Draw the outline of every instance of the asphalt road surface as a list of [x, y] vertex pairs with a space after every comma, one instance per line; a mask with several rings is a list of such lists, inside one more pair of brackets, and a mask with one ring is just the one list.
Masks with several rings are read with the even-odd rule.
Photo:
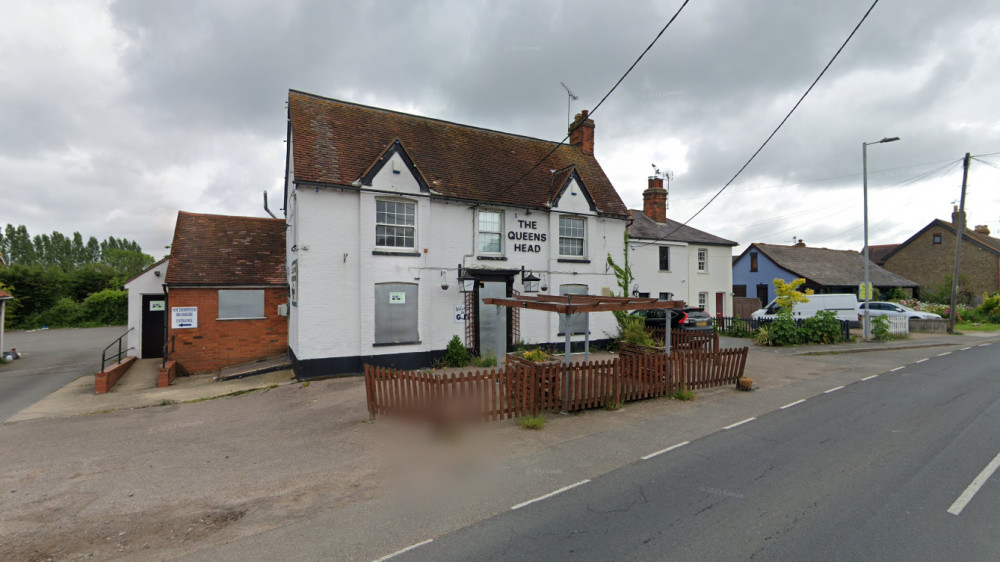
[[0, 366], [0, 421], [5, 420], [82, 375], [93, 374], [100, 370], [102, 349], [126, 331], [124, 326], [102, 328], [41, 330], [22, 332], [7, 332], [4, 336], [4, 347], [9, 351], [13, 347], [23, 354], [23, 358]]
[[992, 560], [1000, 560], [1000, 543], [996, 515], [1000, 509], [1000, 475], [992, 474], [1000, 464], [1000, 345], [983, 345], [941, 354], [798, 401], [667, 451], [650, 451], [649, 457], [590, 480], [572, 482], [488, 519], [393, 554], [395, 560]]

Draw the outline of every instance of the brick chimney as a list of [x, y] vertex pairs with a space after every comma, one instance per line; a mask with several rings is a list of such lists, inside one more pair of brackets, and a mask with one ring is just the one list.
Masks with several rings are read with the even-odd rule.
[[974, 229], [976, 233], [982, 234], [988, 236], [990, 235], [990, 230], [987, 225], [976, 225]]
[[[577, 114], [573, 122], [569, 127], [570, 140], [570, 144], [574, 146], [578, 146], [583, 154], [594, 155], [594, 132], [595, 128], [594, 121], [588, 118], [588, 110], [582, 110], [581, 113]], [[576, 126], [582, 122], [582, 125]]]
[[953, 206], [952, 219], [952, 224], [956, 231], [957, 232], [964, 228], [965, 222], [965, 213], [958, 210], [958, 206]]
[[794, 245], [794, 247], [806, 247], [806, 244], [803, 239], [799, 238]]
[[656, 176], [650, 176], [648, 179], [648, 187], [643, 193], [643, 213], [656, 223], [666, 223], [666, 216], [668, 192], [663, 186], [663, 178]]

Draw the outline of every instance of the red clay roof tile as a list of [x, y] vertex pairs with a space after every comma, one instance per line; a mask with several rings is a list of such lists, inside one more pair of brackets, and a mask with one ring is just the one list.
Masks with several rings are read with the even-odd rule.
[[285, 220], [279, 219], [189, 213], [180, 211], [177, 218], [166, 279], [167, 285], [285, 285]]
[[555, 147], [558, 143], [340, 101], [292, 90], [288, 93], [295, 181], [347, 186], [363, 177], [377, 159], [397, 140], [412, 159], [416, 168], [434, 192], [447, 197], [515, 206], [546, 207], [552, 189], [557, 190], [551, 170], [559, 170], [574, 164], [599, 213], [627, 218], [630, 213], [593, 155], [585, 155], [576, 146], [560, 145], [552, 155], [518, 182], [529, 169]]

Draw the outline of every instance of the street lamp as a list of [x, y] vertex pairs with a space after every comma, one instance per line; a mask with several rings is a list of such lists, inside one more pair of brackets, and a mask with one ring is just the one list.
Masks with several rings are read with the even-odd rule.
[[863, 324], [863, 338], [866, 342], [871, 339], [870, 313], [870, 305], [872, 289], [870, 281], [869, 265], [870, 261], [868, 228], [868, 206], [867, 153], [867, 146], [871, 144], [876, 144], [892, 142], [900, 140], [899, 137], [886, 137], [878, 141], [870, 142], [863, 142], [863, 180], [864, 202], [864, 288], [865, 310]]

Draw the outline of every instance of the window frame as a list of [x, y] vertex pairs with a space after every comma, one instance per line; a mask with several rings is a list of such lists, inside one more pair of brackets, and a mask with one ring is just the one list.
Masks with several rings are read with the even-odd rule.
[[663, 271], [670, 272], [670, 246], [659, 246], [659, 256], [658, 254], [659, 262], [659, 271]]
[[700, 273], [708, 273], [708, 248], [697, 248], [697, 271]]
[[[505, 251], [503, 234], [505, 214], [502, 210], [492, 209], [478, 209], [476, 216], [476, 247], [478, 255], [503, 256]], [[483, 234], [495, 234], [499, 244], [499, 250], [495, 251], [483, 250]], [[498, 216], [497, 230], [493, 231], [488, 231], [483, 229], [483, 215], [488, 213]]]
[[673, 293], [671, 292], [660, 292], [659, 295], [659, 299], [657, 300], [664, 301], [673, 301]]
[[698, 293], [699, 307], [703, 309], [707, 309], [708, 299], [708, 292], [703, 291]]
[[750, 272], [758, 272], [758, 252], [750, 252]]
[[[586, 259], [587, 255], [587, 223], [586, 218], [582, 217], [566, 215], [559, 215], [558, 256], [573, 259]], [[564, 235], [564, 221], [568, 222], [571, 221], [580, 223], [581, 237]], [[580, 240], [581, 244], [580, 253], [567, 254], [563, 252], [564, 240]]]
[[942, 244], [943, 242], [943, 237], [941, 233], [932, 233], [932, 244], [937, 245]]
[[[416, 251], [417, 245], [417, 220], [418, 202], [409, 200], [392, 198], [376, 198], [375, 203], [375, 249], [394, 251]], [[379, 222], [381, 213], [388, 213], [388, 211], [380, 211], [379, 207], [384, 204], [405, 205], [412, 207], [412, 224], [389, 222]], [[379, 244], [380, 235], [379, 232], [380, 227], [388, 227], [394, 229], [409, 229], [411, 233], [410, 237], [412, 244], [408, 246], [406, 245], [391, 245]], [[400, 236], [394, 233], [391, 237], [395, 240]], [[394, 208], [393, 215], [399, 215]], [[390, 238], [386, 233], [383, 238]], [[403, 238], [404, 242], [406, 238], [404, 234]], [[406, 217], [405, 212], [402, 216]]]
[[[264, 289], [219, 289], [217, 293], [217, 320], [227, 321], [236, 320], [255, 320], [266, 319], [266, 297]], [[223, 315], [223, 296], [224, 292], [227, 296], [237, 294], [251, 296], [259, 296], [259, 303], [253, 302], [254, 307], [259, 306], [260, 315]], [[231, 307], [235, 305], [232, 303], [227, 303]], [[248, 303], [239, 303], [244, 306]], [[227, 314], [232, 314], [227, 310]]]

